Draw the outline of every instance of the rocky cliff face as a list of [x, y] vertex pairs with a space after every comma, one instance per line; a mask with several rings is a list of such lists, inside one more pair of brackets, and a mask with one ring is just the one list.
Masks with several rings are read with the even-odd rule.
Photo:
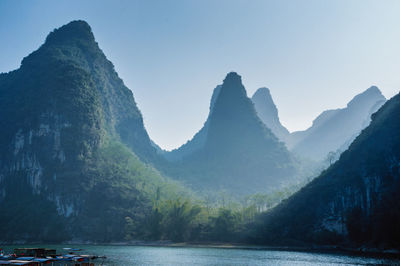
[[359, 244], [384, 247], [398, 247], [400, 236], [398, 225], [400, 221], [399, 201], [400, 179], [400, 141], [399, 137], [400, 129], [400, 94], [391, 99], [376, 113], [372, 117], [372, 122], [354, 141], [337, 162], [325, 171], [317, 178], [286, 201], [264, 216], [258, 229], [261, 237], [256, 237], [259, 242], [280, 244], [285, 243], [297, 244], [307, 242], [326, 244]]
[[[124, 219], [130, 210], [135, 210], [140, 213], [151, 207], [151, 201], [148, 194], [155, 182], [163, 183], [163, 177], [142, 162], [152, 162], [158, 158], [144, 127], [142, 117], [135, 103], [132, 93], [117, 75], [111, 62], [107, 60], [96, 42], [88, 24], [82, 21], [74, 21], [50, 33], [42, 46], [23, 60], [20, 69], [0, 75], [0, 104], [2, 108], [0, 120], [0, 210], [3, 216], [0, 222], [0, 240], [48, 239], [54, 241], [79, 235], [91, 239], [122, 239]], [[144, 179], [148, 179], [147, 184], [142, 184]]]
[[256, 110], [259, 117], [264, 124], [283, 142], [287, 142], [290, 134], [289, 132], [280, 122], [278, 114], [278, 110], [274, 103], [271, 95], [269, 89], [264, 87], [257, 90], [254, 94], [251, 99], [254, 104]]
[[81, 21], [76, 21], [57, 29], [48, 36], [44, 45], [36, 52], [29, 56], [31, 57], [42, 52], [58, 50], [61, 59], [72, 61], [78, 66], [87, 72], [90, 76], [98, 93], [102, 111], [107, 129], [110, 134], [118, 138], [138, 154], [142, 160], [149, 161], [149, 159], [154, 159], [154, 150], [143, 124], [143, 118], [136, 104], [131, 90], [128, 89], [115, 71], [112, 63], [105, 56], [95, 41], [89, 25]]

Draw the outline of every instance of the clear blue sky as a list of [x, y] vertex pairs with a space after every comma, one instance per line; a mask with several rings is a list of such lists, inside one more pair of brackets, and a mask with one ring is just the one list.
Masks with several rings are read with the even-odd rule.
[[336, 0], [271, 1], [239, 0], [124, 1], [120, 0], [106, 1], [69, 1], [40, 0], [30, 1], [0, 0], [0, 72], [6, 72], [18, 68], [23, 57], [39, 47], [51, 30], [76, 19], [86, 20], [91, 26], [96, 38], [106, 55], [114, 64], [120, 76], [133, 92], [144, 117], [146, 127], [151, 137], [164, 148], [171, 149], [184, 143], [198, 131], [207, 117], [209, 102], [213, 88], [222, 81], [227, 72], [235, 71], [241, 74], [250, 97], [261, 86], [269, 87], [279, 110], [280, 117], [284, 125], [292, 131], [307, 128], [320, 112], [327, 109], [342, 107], [356, 94], [376, 84], [388, 98], [392, 96], [400, 89], [400, 1]]

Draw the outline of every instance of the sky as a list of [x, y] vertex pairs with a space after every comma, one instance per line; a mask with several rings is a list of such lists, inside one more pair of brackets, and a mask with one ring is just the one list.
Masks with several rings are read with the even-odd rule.
[[378, 86], [386, 97], [391, 97], [400, 91], [400, 1], [394, 0], [291, 0], [262, 1], [254, 0], [146, 0], [141, 1], [105, 0], [38, 0], [34, 1], [0, 0], [0, 72], [7, 72], [18, 68], [22, 59], [41, 45], [49, 32], [73, 20], [81, 19], [89, 22], [99, 46], [113, 63], [119, 75], [133, 92], [150, 136], [160, 147], [171, 150], [188, 141], [202, 126], [208, 115], [209, 103], [213, 89], [221, 83], [228, 72], [234, 71], [241, 75], [249, 97], [260, 87], [268, 87], [278, 108], [281, 121], [290, 131], [303, 130], [310, 126], [314, 118], [324, 110], [344, 107], [351, 98], [373, 85]]

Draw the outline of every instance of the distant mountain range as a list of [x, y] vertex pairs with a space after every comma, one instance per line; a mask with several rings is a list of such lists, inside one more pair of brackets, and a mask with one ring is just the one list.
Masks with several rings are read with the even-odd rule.
[[261, 88], [253, 95], [252, 100], [260, 118], [272, 131], [281, 141], [285, 142], [289, 149], [300, 156], [318, 161], [324, 160], [329, 152], [340, 153], [344, 151], [361, 131], [364, 128], [369, 125], [371, 115], [379, 109], [384, 104], [386, 100], [378, 88], [374, 86], [359, 94], [349, 102], [345, 108], [324, 111], [314, 120], [312, 126], [304, 131], [298, 131], [291, 133], [281, 124], [278, 116], [278, 112], [268, 89]]
[[297, 161], [271, 131], [261, 121], [257, 115], [252, 102], [247, 96], [245, 89], [238, 74], [232, 72], [227, 75], [222, 85], [216, 87], [211, 100], [209, 116], [202, 129], [188, 143], [164, 156], [173, 163], [172, 170], [167, 173], [171, 176], [177, 178], [197, 190], [226, 190], [239, 195], [271, 190], [287, 183], [295, 182], [297, 177]]
[[[341, 155], [339, 160], [301, 190], [269, 212], [265, 213], [260, 219], [251, 241], [255, 241], [262, 244], [287, 245], [302, 245], [306, 243], [355, 246], [360, 245], [384, 248], [399, 248], [400, 238], [399, 226], [400, 222], [400, 167], [400, 95], [396, 95], [385, 104], [379, 111], [372, 115], [372, 122], [352, 143], [348, 149]], [[362, 98], [367, 97], [371, 94], [379, 94], [376, 88], [371, 88], [365, 93], [358, 96], [348, 105], [348, 109], [359, 107], [351, 106]]]
[[[158, 147], [158, 153], [167, 159], [170, 163], [167, 168], [166, 174], [182, 181], [196, 190], [206, 189], [234, 191], [238, 193], [252, 193], [260, 191], [267, 191], [284, 185], [298, 182], [305, 174], [298, 170], [302, 167], [315, 168], [306, 159], [310, 159], [319, 162], [336, 160], [340, 155], [369, 123], [371, 115], [375, 112], [385, 103], [386, 99], [377, 87], [372, 87], [352, 99], [345, 108], [325, 111], [315, 119], [312, 126], [307, 130], [290, 133], [280, 122], [278, 112], [268, 88], [261, 88], [257, 90], [249, 102], [244, 89], [234, 97], [227, 94], [220, 94], [224, 85], [220, 85], [215, 88], [211, 99], [209, 115], [204, 125], [192, 139], [177, 149], [170, 152], [164, 151]], [[264, 131], [257, 127], [253, 127], [256, 122], [246, 130], [242, 127], [246, 125], [251, 125], [249, 121], [256, 121], [255, 113], [266, 128], [264, 143], [250, 148], [251, 143], [248, 139], [257, 139], [256, 132]], [[286, 156], [267, 159], [268, 155], [281, 145], [275, 140], [279, 140], [290, 149], [280, 148]], [[226, 102], [225, 106], [216, 112], [216, 104], [222, 96]], [[277, 171], [283, 174], [273, 172], [283, 164], [291, 171]], [[221, 133], [213, 145], [208, 145], [212, 136], [217, 136], [216, 131]], [[214, 121], [214, 128], [210, 129], [211, 121], [218, 119], [218, 126]], [[248, 143], [247, 147], [237, 148], [243, 143]], [[243, 87], [242, 84], [231, 84], [236, 87]], [[307, 174], [312, 175], [315, 170], [309, 170]], [[332, 159], [327, 158], [331, 152]], [[271, 165], [266, 164], [265, 161], [270, 161]], [[245, 179], [245, 184], [239, 183]], [[235, 74], [231, 72], [227, 77]], [[236, 176], [241, 174], [242, 178]], [[264, 147], [265, 151], [260, 151]], [[273, 140], [276, 135], [277, 139]]]
[[[0, 241], [58, 242], [68, 240], [89, 240], [101, 242], [121, 241], [129, 231], [128, 237], [143, 236], [158, 239], [171, 236], [175, 239], [186, 239], [177, 233], [164, 233], [185, 224], [190, 225], [197, 239], [218, 239], [219, 235], [236, 236], [236, 224], [249, 226], [248, 238], [252, 243], [293, 245], [307, 243], [335, 244], [340, 243], [365, 243], [392, 247], [400, 244], [399, 180], [400, 144], [399, 137], [400, 94], [387, 101], [377, 87], [372, 87], [352, 99], [345, 108], [325, 111], [315, 119], [312, 126], [304, 131], [290, 133], [279, 121], [278, 111], [267, 88], [260, 88], [250, 100], [240, 77], [236, 72], [228, 73], [222, 84], [215, 87], [210, 103], [209, 115], [203, 126], [191, 140], [174, 151], [168, 152], [161, 149], [149, 137], [143, 123], [143, 118], [131, 92], [118, 76], [113, 65], [101, 51], [88, 24], [83, 21], [74, 21], [50, 33], [41, 47], [23, 59], [19, 69], [0, 75]], [[213, 193], [224, 192], [242, 199], [254, 193], [275, 192], [283, 187], [304, 181], [313, 165], [307, 158], [317, 161], [324, 160], [330, 151], [340, 155], [340, 159], [309, 184], [274, 209], [260, 216], [255, 223], [246, 225], [238, 213], [222, 208], [220, 216], [207, 216], [207, 222], [202, 218], [191, 224], [194, 217], [206, 211], [200, 207], [200, 200], [193, 205], [189, 200]], [[253, 205], [246, 209], [246, 221], [252, 220], [257, 209]], [[161, 216], [160, 201], [172, 211]]]

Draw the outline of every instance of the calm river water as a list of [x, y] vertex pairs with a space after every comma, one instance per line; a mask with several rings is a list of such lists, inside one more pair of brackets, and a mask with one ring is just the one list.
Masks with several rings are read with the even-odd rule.
[[[86, 245], [84, 246], [75, 246], [73, 247], [85, 249], [84, 254], [89, 254], [104, 255], [108, 258], [104, 261], [103, 265], [107, 266], [136, 265], [291, 265], [389, 265], [400, 265], [400, 260], [344, 255], [286, 251], [251, 250], [245, 249], [200, 248], [182, 247], [160, 247], [138, 246], [102, 246]], [[44, 246], [57, 249], [60, 254], [64, 246]], [[14, 246], [9, 246], [4, 249], [11, 251]]]

